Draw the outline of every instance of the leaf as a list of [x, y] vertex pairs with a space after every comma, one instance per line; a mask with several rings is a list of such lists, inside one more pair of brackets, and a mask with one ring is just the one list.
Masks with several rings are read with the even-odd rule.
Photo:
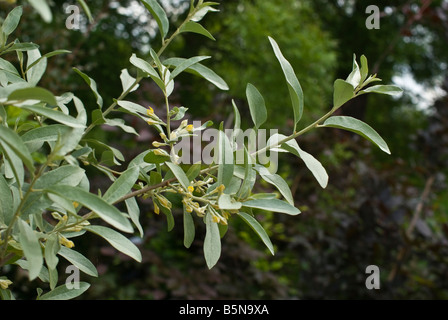
[[264, 180], [269, 183], [275, 186], [283, 196], [289, 204], [294, 205], [294, 200], [291, 191], [287, 182], [279, 175], [270, 173], [268, 169], [262, 166], [256, 165], [255, 168], [260, 174], [263, 179]]
[[241, 209], [243, 203], [233, 200], [231, 196], [228, 194], [222, 193], [218, 200], [218, 205], [220, 209], [225, 210], [237, 210]]
[[0, 224], [4, 224], [8, 225], [10, 223], [13, 216], [13, 199], [10, 188], [9, 187], [3, 175], [0, 175]]
[[45, 59], [53, 56], [62, 54], [67, 53], [71, 53], [71, 51], [65, 50], [55, 50], [45, 54], [39, 58], [29, 65], [25, 71], [26, 72], [37, 64], [43, 59]]
[[[42, 58], [41, 55], [40, 51], [37, 49], [33, 49], [35, 50], [31, 50], [27, 51], [27, 55], [28, 57], [27, 62], [27, 66], [28, 71], [26, 72], [26, 76], [27, 82], [33, 86], [36, 86], [44, 74], [46, 70], [47, 64], [47, 58]], [[31, 64], [38, 60], [41, 60], [31, 68], [28, 68]]]
[[345, 116], [334, 116], [327, 119], [321, 127], [330, 127], [347, 130], [355, 133], [361, 136], [370, 141], [379, 147], [383, 151], [388, 154], [391, 154], [387, 144], [377, 132], [371, 127], [367, 124], [357, 119], [351, 117]]
[[102, 198], [107, 202], [111, 204], [115, 203], [119, 199], [124, 196], [131, 191], [133, 187], [139, 176], [139, 167], [133, 166], [128, 169], [122, 173], [118, 179], [111, 185]]
[[303, 113], [304, 103], [303, 91], [295, 73], [293, 68], [289, 62], [283, 55], [278, 45], [275, 40], [269, 37], [270, 42], [276, 56], [280, 64], [286, 79], [292, 103], [294, 114], [294, 132], [297, 124], [301, 118]]
[[43, 263], [43, 259], [42, 252], [39, 240], [34, 230], [23, 220], [19, 218], [18, 225], [20, 233], [19, 235], [19, 239], [24, 255], [28, 262], [28, 266], [29, 276], [30, 281], [34, 280], [39, 274], [42, 268]]
[[15, 155], [20, 158], [31, 173], [34, 173], [34, 162], [26, 146], [20, 137], [12, 130], [6, 127], [0, 126], [0, 145], [3, 149], [3, 151], [6, 151], [4, 146], [9, 147], [11, 151], [13, 151]]
[[265, 104], [265, 100], [256, 87], [249, 83], [248, 82], [246, 89], [246, 94], [250, 110], [251, 116], [257, 130], [267, 119], [267, 112]]
[[143, 229], [139, 221], [140, 214], [140, 210], [137, 202], [135, 197], [125, 200], [125, 204], [129, 214], [131, 220], [137, 228], [140, 234], [140, 237], [143, 237], [144, 233]]
[[269, 250], [270, 251], [273, 256], [274, 254], [274, 248], [272, 243], [268, 235], [264, 229], [260, 224], [255, 218], [248, 214], [243, 212], [239, 212], [238, 215], [244, 221], [251, 227], [260, 238]]
[[167, 152], [166, 155], [156, 154], [155, 155], [154, 150], [149, 150], [145, 156], [144, 157], [144, 161], [149, 164], [160, 164], [165, 162], [171, 158]]
[[314, 176], [322, 188], [326, 188], [328, 184], [329, 177], [325, 169], [319, 161], [313, 156], [300, 148], [296, 140], [291, 140], [282, 145], [283, 148], [301, 158], [304, 162], [307, 167], [311, 172]]
[[205, 60], [210, 58], [210, 56], [195, 56], [197, 57], [193, 57], [186, 60], [175, 68], [171, 73], [170, 79], [173, 79], [182, 72], [187, 69], [201, 61]]
[[36, 100], [44, 102], [49, 104], [53, 106], [57, 105], [56, 99], [52, 93], [46, 89], [38, 87], [32, 87], [30, 88], [18, 89], [14, 91], [8, 96], [8, 100], [17, 100], [21, 101], [30, 100]]
[[40, 47], [36, 44], [32, 43], [21, 43], [16, 41], [14, 44], [4, 51], [2, 52], [5, 53], [14, 51], [18, 52], [25, 51], [31, 51], [39, 48]]
[[162, 36], [162, 38], [165, 38], [168, 33], [169, 29], [169, 21], [165, 11], [164, 10], [159, 3], [155, 0], [140, 0], [144, 5], [150, 12], [155, 19], [159, 27], [160, 32]]
[[208, 268], [211, 269], [218, 261], [220, 257], [221, 253], [221, 239], [218, 224], [213, 221], [212, 213], [210, 212], [210, 208], [205, 217], [206, 231], [203, 247], [204, 255]]
[[278, 199], [258, 199], [254, 200], [250, 200], [243, 203], [243, 207], [254, 208], [275, 212], [288, 214], [289, 215], [296, 215], [301, 213], [299, 209], [298, 209], [286, 202]]
[[207, 37], [212, 40], [216, 40], [211, 33], [200, 24], [196, 22], [192, 21], [188, 21], [181, 29], [180, 32], [190, 32], [200, 34]]
[[91, 193], [77, 187], [67, 186], [56, 186], [44, 189], [45, 192], [53, 193], [69, 200], [78, 202], [78, 203], [94, 212], [103, 220], [121, 231], [129, 233], [133, 232], [132, 226], [128, 219], [116, 208], [108, 203], [103, 199], [94, 194]]
[[389, 95], [393, 96], [398, 95], [400, 95], [403, 91], [400, 87], [392, 85], [376, 85], [367, 88], [359, 92], [362, 93], [376, 93]]
[[153, 78], [156, 78], [161, 81], [160, 77], [156, 70], [153, 68], [151, 64], [150, 64], [146, 61], [142, 59], [137, 57], [135, 53], [133, 53], [130, 59], [130, 61], [134, 66], [143, 71], [149, 75]]
[[84, 0], [77, 0], [77, 1], [81, 6], [86, 14], [89, 20], [89, 23], [93, 23], [94, 21], [94, 20], [91, 13], [90, 9], [87, 4], [86, 4]]
[[368, 61], [367, 59], [363, 54], [360, 59], [361, 65], [360, 71], [361, 73], [361, 81], [359, 82], [363, 83], [367, 78], [369, 72]]
[[350, 84], [355, 88], [359, 86], [362, 77], [360, 69], [358, 64], [356, 60], [356, 55], [354, 55], [353, 58], [353, 66], [352, 71], [349, 75], [346, 80], [346, 82]]
[[69, 165], [64, 165], [48, 172], [47, 172], [38, 179], [35, 184], [35, 189], [43, 189], [49, 187], [53, 187], [59, 185], [77, 186], [83, 178], [85, 174], [85, 170], [77, 166]]
[[52, 21], [52, 13], [48, 4], [46, 0], [28, 0], [28, 1], [40, 15], [44, 21], [48, 23]]
[[[207, 67], [199, 63], [198, 63], [185, 70], [185, 71], [201, 77], [210, 82], [220, 89], [225, 91], [229, 90], [227, 83], [219, 76], [213, 71]], [[176, 67], [183, 63], [187, 59], [181, 58], [171, 58], [164, 61], [165, 66], [172, 66]]]
[[73, 70], [81, 76], [86, 83], [87, 84], [88, 84], [94, 94], [94, 95], [96, 98], [96, 102], [98, 106], [99, 106], [101, 110], [103, 106], [103, 99], [99, 93], [97, 89], [97, 85], [95, 81], [87, 75], [78, 69], [77, 68], [73, 68]]
[[46, 263], [49, 269], [55, 269], [57, 265], [59, 260], [56, 255], [58, 255], [57, 254], [61, 248], [61, 246], [59, 242], [59, 236], [55, 233], [53, 233], [46, 239], [45, 244], [45, 249], [44, 254]]
[[189, 181], [192, 181], [197, 178], [197, 176], [200, 174], [202, 167], [201, 161], [197, 163], [193, 164], [188, 170], [186, 174]]
[[234, 168], [234, 164], [233, 149], [227, 136], [224, 132], [220, 130], [219, 132], [217, 148], [218, 160], [217, 159], [218, 165], [218, 175], [217, 179], [218, 185], [223, 185], [227, 188], [230, 184], [231, 180], [233, 176]]
[[21, 106], [21, 108], [35, 113], [44, 116], [62, 124], [66, 125], [73, 128], [85, 128], [85, 125], [81, 124], [77, 119], [58, 111], [45, 107], [44, 107], [37, 105], [34, 105], [30, 106]]
[[195, 227], [193, 218], [191, 213], [190, 213], [185, 210], [185, 206], [184, 205], [183, 216], [184, 237], [184, 246], [189, 249], [194, 240], [195, 236]]
[[250, 156], [248, 152], [246, 147], [244, 147], [244, 172], [243, 181], [239, 190], [237, 194], [238, 197], [243, 199], [249, 196], [256, 181], [256, 173], [253, 169], [253, 167]]
[[74, 287], [69, 289], [67, 285], [65, 284], [57, 287], [53, 290], [40, 296], [38, 300], [68, 300], [73, 299], [79, 296], [85, 292], [90, 286], [91, 285], [85, 282], [79, 282], [79, 288]]
[[121, 71], [120, 78], [122, 85], [123, 92], [129, 91], [127, 92], [133, 92], [138, 89], [139, 85], [135, 85], [135, 83], [136, 79], [132, 77], [129, 73], [127, 69], [122, 69]]
[[7, 179], [15, 178], [15, 181], [20, 188], [24, 182], [25, 172], [23, 162], [19, 156], [15, 152], [11, 147], [5, 144], [0, 141], [0, 151], [2, 148], [5, 160], [4, 162], [5, 166], [5, 172], [4, 174]]
[[59, 251], [58, 254], [63, 257], [81, 271], [89, 275], [94, 277], [98, 277], [98, 273], [96, 267], [92, 264], [93, 263], [89, 260], [83, 255], [74, 250], [68, 248], [64, 246], [62, 246]]
[[354, 97], [354, 87], [349, 83], [341, 79], [337, 79], [334, 83], [333, 105], [333, 109], [339, 108], [340, 107], [348, 101]]
[[128, 256], [132, 258], [138, 262], [141, 262], [142, 257], [139, 249], [128, 239], [121, 234], [109, 228], [101, 226], [94, 226], [92, 225], [84, 227], [85, 230], [89, 231], [98, 235], [103, 238], [107, 241], [115, 248], [119, 251]]
[[7, 38], [15, 29], [16, 29], [20, 21], [23, 11], [22, 6], [18, 6], [16, 7], [10, 11], [5, 19], [2, 24], [1, 29]]
[[190, 187], [190, 182], [187, 176], [183, 170], [179, 166], [174, 164], [175, 163], [167, 162], [166, 163], [166, 164], [177, 179], [184, 189], [184, 190], [188, 190], [189, 185]]
[[[139, 135], [134, 128], [134, 127], [126, 125], [124, 119], [105, 119], [105, 124], [109, 126], [121, 128], [124, 132], [138, 136]], [[98, 109], [94, 111], [100, 111]]]
[[[191, 19], [192, 21], [197, 22], [201, 21], [205, 16], [208, 12], [215, 12], [220, 11], [212, 7], [206, 3], [203, 3], [201, 8], [197, 11]], [[208, 3], [212, 5], [218, 4], [214, 2], [212, 2]]]

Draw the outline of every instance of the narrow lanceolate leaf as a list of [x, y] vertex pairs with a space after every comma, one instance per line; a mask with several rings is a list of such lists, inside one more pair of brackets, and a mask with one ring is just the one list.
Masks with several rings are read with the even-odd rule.
[[360, 69], [361, 75], [361, 81], [359, 82], [363, 83], [367, 78], [369, 72], [368, 61], [367, 59], [363, 54], [360, 59], [361, 65]]
[[87, 75], [78, 69], [77, 68], [73, 68], [74, 71], [80, 75], [83, 79], [89, 86], [94, 94], [95, 95], [97, 104], [100, 108], [101, 109], [103, 105], [103, 99], [99, 93], [98, 91], [96, 81], [91, 78]]
[[390, 95], [394, 96], [396, 95], [400, 95], [403, 91], [401, 88], [393, 85], [376, 85], [367, 88], [359, 92], [362, 93], [376, 93]]
[[125, 204], [129, 214], [131, 220], [137, 228], [139, 232], [141, 237], [143, 237], [144, 233], [144, 232], [139, 220], [140, 214], [140, 210], [137, 201], [135, 197], [125, 200]]
[[258, 91], [256, 87], [249, 83], [248, 85], [247, 83], [246, 94], [252, 119], [255, 125], [255, 128], [258, 129], [267, 119], [267, 112], [264, 99], [260, 92]]
[[217, 179], [218, 185], [223, 185], [227, 188], [230, 184], [232, 177], [233, 177], [234, 167], [233, 149], [227, 136], [223, 131], [219, 131], [218, 144], [217, 143], [218, 151], [218, 175]]
[[94, 226], [93, 225], [84, 227], [85, 230], [92, 232], [103, 238], [111, 244], [115, 248], [119, 251], [128, 256], [132, 258], [138, 262], [141, 262], [142, 257], [139, 249], [127, 238], [121, 234], [109, 228], [101, 226]]
[[341, 79], [337, 79], [334, 83], [333, 104], [333, 109], [339, 108], [340, 107], [354, 97], [354, 89], [353, 85]]
[[298, 209], [286, 202], [278, 199], [258, 199], [254, 200], [250, 200], [243, 203], [243, 207], [254, 208], [275, 212], [288, 214], [289, 215], [296, 215], [301, 213], [299, 209]]
[[268, 169], [262, 166], [256, 166], [255, 168], [260, 174], [263, 179], [264, 180], [269, 183], [275, 186], [289, 204], [294, 205], [294, 200], [290, 189], [288, 184], [282, 177], [277, 174], [274, 174], [270, 173]]
[[294, 114], [294, 119], [295, 127], [302, 117], [304, 104], [303, 90], [302, 89], [299, 80], [298, 80], [293, 68], [289, 62], [283, 55], [278, 45], [275, 40], [270, 37], [269, 38], [275, 54], [280, 64], [286, 79], [292, 103]]
[[34, 230], [23, 220], [19, 218], [18, 222], [19, 232], [20, 230], [19, 238], [21, 246], [28, 263], [29, 279], [33, 280], [38, 277], [43, 265], [43, 257], [41, 248], [39, 240]]
[[33, 105], [31, 106], [21, 106], [21, 108], [35, 113], [46, 117], [55, 121], [73, 128], [85, 128], [85, 125], [79, 122], [77, 119], [63, 113], [59, 111], [54, 110], [47, 107], [43, 107], [38, 105]]
[[200, 24], [191, 20], [184, 25], [180, 31], [181, 32], [191, 32], [195, 33], [200, 34], [207, 37], [212, 40], [216, 40], [211, 33]]
[[56, 99], [52, 93], [46, 89], [38, 87], [32, 87], [28, 88], [18, 89], [12, 92], [8, 97], [9, 101], [17, 100], [21, 101], [30, 100], [36, 100], [44, 102], [49, 104], [53, 106], [57, 105]]
[[61, 246], [59, 242], [59, 238], [57, 234], [53, 233], [46, 239], [45, 244], [45, 248], [44, 255], [46, 263], [49, 269], [55, 269], [57, 265], [59, 260], [56, 255], [58, 255], [57, 254], [61, 248]]
[[160, 77], [156, 70], [153, 68], [151, 64], [150, 64], [146, 61], [142, 59], [137, 57], [134, 52], [134, 54], [131, 55], [130, 61], [134, 66], [146, 73], [152, 77], [158, 78], [161, 81]]
[[107, 202], [112, 204], [125, 195], [130, 192], [133, 186], [137, 180], [139, 176], [139, 166], [133, 166], [121, 174], [119, 178], [112, 184], [103, 196], [103, 199]]
[[282, 145], [283, 148], [301, 158], [304, 162], [307, 167], [311, 172], [314, 176], [322, 188], [326, 188], [328, 184], [329, 177], [325, 169], [319, 161], [313, 156], [300, 148], [296, 140], [291, 140], [286, 143]]
[[9, 149], [13, 151], [15, 155], [21, 159], [30, 172], [34, 173], [34, 162], [26, 146], [20, 137], [12, 130], [8, 128], [0, 126], [0, 147], [6, 145]]
[[[199, 63], [197, 63], [190, 67], [185, 70], [185, 71], [201, 77], [213, 84], [220, 89], [225, 91], [229, 90], [229, 87], [225, 81], [211, 69]], [[171, 66], [176, 67], [183, 63], [187, 59], [181, 58], [170, 58], [164, 61], [165, 66]]]
[[83, 9], [89, 20], [89, 23], [93, 23], [94, 20], [92, 15], [90, 9], [84, 0], [77, 0], [77, 1], [81, 6]]
[[345, 116], [334, 116], [327, 119], [321, 127], [331, 127], [335, 128], [342, 129], [353, 132], [361, 136], [370, 141], [379, 147], [383, 151], [388, 154], [390, 154], [389, 148], [387, 144], [379, 134], [371, 127], [367, 124], [357, 119], [351, 117]]
[[56, 55], [67, 53], [71, 53], [71, 51], [65, 50], [55, 50], [45, 54], [33, 62], [29, 65], [28, 65], [26, 70], [24, 71], [26, 72], [37, 64], [43, 59], [44, 59], [55, 56]]
[[77, 187], [67, 186], [56, 186], [45, 189], [45, 192], [53, 193], [69, 200], [78, 202], [78, 203], [96, 213], [101, 219], [122, 231], [130, 233], [133, 232], [132, 226], [128, 219], [115, 207], [108, 203], [103, 199], [95, 195]]
[[175, 68], [171, 73], [170, 78], [171, 80], [175, 78], [178, 75], [185, 70], [189, 68], [195, 64], [206, 59], [208, 59], [211, 57], [209, 56], [195, 56], [197, 57], [193, 57], [186, 60]]
[[53, 170], [48, 172], [43, 175], [36, 181], [35, 186], [36, 189], [43, 189], [49, 187], [53, 187], [57, 185], [63, 185], [76, 186], [80, 183], [83, 178], [85, 174], [85, 170], [77, 166], [65, 165]]
[[164, 10], [159, 3], [155, 0], [140, 0], [144, 5], [150, 12], [156, 21], [158, 25], [162, 38], [165, 38], [168, 33], [169, 29], [169, 21], [165, 11]]
[[205, 219], [206, 229], [206, 233], [203, 246], [204, 255], [207, 265], [209, 269], [213, 268], [219, 260], [221, 253], [221, 240], [218, 224], [213, 221], [213, 217], [210, 211], [206, 215]]
[[2, 223], [8, 225], [10, 222], [13, 216], [13, 200], [12, 196], [11, 191], [3, 175], [0, 175], [0, 224]]
[[176, 165], [170, 162], [166, 162], [166, 164], [174, 175], [178, 180], [178, 181], [184, 189], [184, 190], [188, 190], [189, 185], [190, 187], [190, 182], [187, 176], [183, 170], [183, 169]]
[[91, 285], [85, 282], [78, 282], [80, 283], [72, 284], [74, 288], [71, 288], [65, 284], [57, 287], [53, 290], [40, 296], [38, 300], [68, 300], [73, 299], [79, 296], [85, 292], [90, 286]]
[[74, 250], [70, 249], [66, 247], [62, 246], [59, 251], [58, 254], [66, 259], [81, 271], [91, 276], [96, 277], [98, 276], [98, 273], [96, 267], [92, 264], [93, 263], [89, 260], [83, 255]]
[[269, 250], [270, 251], [273, 256], [274, 254], [274, 248], [272, 243], [268, 235], [264, 229], [260, 224], [255, 218], [248, 214], [243, 212], [239, 212], [238, 215], [244, 221], [251, 227], [260, 238]]
[[186, 211], [185, 207], [184, 205], [183, 216], [184, 237], [184, 247], [189, 248], [193, 242], [195, 237], [195, 227], [193, 218], [192, 214]]
[[3, 22], [3, 24], [1, 27], [1, 29], [7, 38], [15, 29], [16, 29], [19, 23], [23, 11], [22, 6], [18, 6], [11, 10]]

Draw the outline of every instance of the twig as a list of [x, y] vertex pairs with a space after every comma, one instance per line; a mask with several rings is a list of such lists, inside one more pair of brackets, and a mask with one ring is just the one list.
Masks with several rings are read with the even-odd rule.
[[[435, 178], [434, 176], [430, 176], [427, 180], [422, 194], [420, 200], [415, 209], [414, 214], [405, 234], [406, 234], [407, 239], [412, 239], [412, 234], [415, 228], [417, 223], [420, 218], [424, 203], [427, 199], [429, 195], [430, 190], [434, 182]], [[403, 247], [401, 248], [397, 255], [396, 262], [388, 277], [388, 281], [393, 281], [393, 280], [398, 272], [401, 265], [404, 259], [410, 248], [410, 244], [408, 243]]]

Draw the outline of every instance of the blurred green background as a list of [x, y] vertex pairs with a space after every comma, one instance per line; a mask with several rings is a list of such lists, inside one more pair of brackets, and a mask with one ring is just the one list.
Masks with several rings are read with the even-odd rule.
[[[391, 156], [384, 155], [372, 145], [354, 135], [333, 129], [319, 129], [300, 138], [300, 145], [322, 162], [330, 176], [329, 186], [323, 191], [298, 158], [281, 155], [278, 172], [290, 183], [296, 203], [303, 213], [296, 217], [268, 213], [256, 216], [268, 231], [277, 253], [272, 257], [254, 233], [245, 225], [233, 220], [224, 239], [221, 260], [212, 270], [207, 270], [202, 253], [203, 227], [198, 224], [197, 238], [190, 249], [184, 249], [181, 211], [174, 210], [176, 227], [168, 233], [164, 216], [155, 215], [150, 202], [140, 201], [145, 237], [137, 240], [143, 256], [141, 265], [120, 254], [99, 238], [87, 235], [76, 242], [76, 249], [82, 252], [97, 266], [100, 277], [83, 279], [94, 284], [80, 299], [448, 299], [448, 190], [446, 186], [448, 154], [448, 80], [446, 71], [448, 59], [448, 0], [368, 1], [381, 9], [380, 29], [369, 30], [365, 24], [367, 17], [365, 1], [295, 0], [222, 0], [219, 7], [221, 12], [209, 14], [203, 22], [217, 40], [213, 41], [196, 34], [185, 34], [174, 42], [164, 57], [204, 55], [214, 56], [206, 64], [224, 78], [230, 86], [229, 92], [223, 92], [188, 74], [180, 76], [173, 97], [175, 103], [189, 108], [192, 120], [231, 121], [232, 110], [231, 99], [235, 100], [248, 126], [250, 117], [244, 97], [247, 82], [254, 84], [265, 96], [269, 119], [267, 126], [286, 132], [291, 132], [293, 115], [283, 75], [269, 44], [268, 36], [274, 37], [297, 73], [305, 94], [305, 111], [301, 127], [321, 116], [331, 108], [333, 83], [336, 78], [345, 78], [351, 70], [353, 54], [367, 56], [372, 73], [378, 73], [384, 84], [398, 84], [406, 91], [398, 100], [387, 96], [365, 95], [342, 107], [340, 114], [353, 116], [370, 124], [385, 138], [392, 152]], [[95, 101], [89, 89], [71, 69], [75, 66], [96, 80], [106, 105], [121, 91], [120, 70], [131, 67], [128, 59], [134, 51], [144, 58], [150, 47], [157, 49], [160, 45], [155, 22], [137, 1], [88, 1], [95, 21], [90, 24], [83, 15], [80, 31], [65, 28], [66, 6], [77, 2], [53, 0], [53, 22], [46, 24], [25, 1], [16, 1], [24, 6], [24, 19], [14, 35], [22, 40], [38, 43], [42, 53], [65, 48], [73, 54], [51, 58], [48, 63], [48, 71], [40, 85], [58, 94], [71, 90], [93, 108]], [[127, 118], [140, 134], [138, 138], [106, 127], [94, 133], [120, 149], [129, 160], [150, 146], [155, 135], [144, 123]], [[145, 105], [152, 105], [157, 113], [162, 97], [156, 87], [146, 81], [130, 99]], [[190, 0], [162, 0], [162, 4], [169, 14], [172, 31], [180, 24], [188, 8]], [[377, 265], [381, 272], [381, 290], [367, 290], [365, 269], [368, 265]], [[35, 291], [21, 272], [10, 278], [16, 283], [23, 283], [17, 298], [35, 297]], [[106, 188], [110, 181], [101, 173], [92, 171], [92, 190]], [[5, 2], [0, 2], [2, 16], [13, 7]], [[271, 192], [270, 186], [260, 183], [258, 189]]]

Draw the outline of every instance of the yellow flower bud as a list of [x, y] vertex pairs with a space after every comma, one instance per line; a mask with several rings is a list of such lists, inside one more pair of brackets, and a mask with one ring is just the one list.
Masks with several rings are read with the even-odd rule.
[[12, 283], [13, 282], [7, 279], [0, 279], [0, 288], [4, 290], [8, 288], [10, 284], [11, 285]]
[[162, 143], [155, 141], [151, 144], [155, 147], [158, 148], [164, 146], [166, 146], [166, 143]]
[[75, 246], [73, 242], [74, 241], [69, 240], [65, 237], [61, 235], [60, 234], [59, 243], [68, 248], [73, 248]]
[[192, 186], [188, 186], [188, 191], [191, 193], [193, 193], [194, 189], [194, 187]]
[[160, 210], [157, 204], [154, 202], [154, 212], [158, 215], [160, 212]]
[[188, 132], [192, 132], [194, 130], [194, 126], [192, 125], [188, 125], [186, 128], [186, 129]]
[[167, 140], [167, 136], [162, 132], [161, 134], [160, 132], [160, 136], [165, 142]]
[[214, 215], [213, 216], [212, 218], [213, 222], [218, 223], [220, 220], [218, 216]]
[[150, 116], [154, 115], [154, 111], [152, 107], [148, 106], [147, 112], [148, 116]]
[[161, 149], [155, 149], [154, 152], [155, 155], [164, 156], [170, 157], [169, 156], [169, 155], [165, 150]]

